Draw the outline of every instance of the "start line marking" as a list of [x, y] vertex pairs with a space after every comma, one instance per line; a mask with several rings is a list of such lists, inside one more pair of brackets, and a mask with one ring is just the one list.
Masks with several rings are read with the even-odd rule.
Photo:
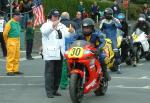
[[[21, 60], [19, 61], [24, 61], [28, 60], [24, 57], [19, 59]], [[40, 56], [33, 56], [34, 59], [38, 59], [42, 57]], [[0, 61], [6, 62], [5, 61], [7, 60], [3, 59], [0, 59]]]
[[[150, 80], [150, 77], [146, 76], [141, 76], [143, 77], [112, 77], [112, 79], [121, 79], [134, 80]], [[40, 75], [42, 76], [38, 75], [40, 76], [31, 76], [25, 75], [27, 76], [0, 76], [0, 78], [44, 78], [44, 76]]]
[[[121, 85], [118, 85], [114, 86], [109, 86], [109, 88], [114, 88], [127, 89], [150, 89], [150, 86], [134, 87], [132, 87]], [[12, 83], [14, 84], [0, 84], [0, 86], [44, 86], [46, 84], [35, 84], [33, 83], [25, 84], [21, 83], [23, 84], [19, 83], [21, 84], [17, 83]]]

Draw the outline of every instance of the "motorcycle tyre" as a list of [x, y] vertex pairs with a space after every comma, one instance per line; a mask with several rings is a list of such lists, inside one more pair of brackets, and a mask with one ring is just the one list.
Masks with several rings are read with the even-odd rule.
[[100, 84], [100, 87], [95, 91], [94, 92], [96, 96], [101, 96], [105, 95], [106, 92], [108, 88], [108, 81], [105, 79], [103, 79]]
[[113, 66], [110, 70], [113, 72], [116, 72], [118, 69], [118, 65], [114, 62]]
[[149, 61], [150, 61], [150, 51], [145, 57], [146, 60]]
[[[81, 103], [83, 97], [83, 93], [81, 97], [80, 99], [78, 96], [77, 96], [79, 91], [76, 89], [79, 89], [81, 87], [80, 83], [82, 79], [79, 74], [71, 74], [70, 78], [69, 91], [71, 99], [73, 103]], [[78, 84], [79, 84], [79, 85], [78, 86]]]
[[132, 61], [130, 57], [129, 59], [125, 60], [126, 65], [132, 65]]

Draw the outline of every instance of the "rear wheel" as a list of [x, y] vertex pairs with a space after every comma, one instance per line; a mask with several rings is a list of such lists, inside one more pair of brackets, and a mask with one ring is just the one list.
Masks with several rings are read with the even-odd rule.
[[140, 57], [142, 53], [141, 49], [139, 48], [138, 47], [136, 56], [137, 60], [137, 63], [139, 63]]
[[132, 60], [131, 55], [127, 55], [125, 62], [127, 65], [132, 65]]
[[100, 84], [100, 87], [94, 92], [96, 96], [100, 96], [105, 95], [106, 92], [108, 88], [108, 81], [105, 79], [103, 79]]
[[71, 99], [73, 103], [81, 103], [83, 96], [82, 80], [82, 79], [79, 74], [71, 74], [70, 81], [69, 90]]
[[145, 57], [146, 60], [149, 61], [150, 61], [150, 52], [148, 52]]
[[115, 61], [112, 68], [111, 69], [112, 72], [116, 72], [118, 70], [118, 66], [116, 62], [117, 61]]

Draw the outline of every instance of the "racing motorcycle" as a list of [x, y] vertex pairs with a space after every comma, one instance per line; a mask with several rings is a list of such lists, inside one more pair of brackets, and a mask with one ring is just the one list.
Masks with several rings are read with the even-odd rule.
[[133, 46], [134, 56], [134, 60], [135, 58], [133, 66], [136, 66], [138, 61], [142, 58], [145, 58], [146, 60], [150, 60], [150, 47], [148, 41], [147, 35], [144, 33], [146, 32], [144, 32], [138, 28], [137, 28], [135, 32], [133, 32], [132, 36], [133, 42]]
[[131, 40], [132, 39], [128, 36], [129, 37], [123, 38], [121, 45], [121, 58], [122, 62], [124, 62], [128, 65], [132, 65], [133, 61], [132, 63], [133, 59], [133, 50]]
[[108, 86], [108, 82], [104, 77], [99, 59], [97, 55], [94, 51], [96, 51], [96, 48], [90, 43], [86, 41], [82, 40], [76, 40], [71, 46], [65, 53], [65, 55], [68, 65], [70, 75], [69, 90], [71, 99], [73, 103], [81, 103], [82, 99], [84, 95], [85, 94], [90, 93], [88, 92], [94, 91], [95, 95], [98, 96], [104, 95], [106, 93]]

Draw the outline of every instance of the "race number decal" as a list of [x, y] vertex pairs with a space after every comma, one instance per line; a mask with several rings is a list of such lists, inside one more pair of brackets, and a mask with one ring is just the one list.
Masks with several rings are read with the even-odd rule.
[[81, 58], [83, 55], [83, 48], [81, 47], [75, 47], [71, 48], [71, 50], [69, 52], [69, 53], [68, 57], [71, 58]]
[[132, 37], [135, 42], [138, 38], [139, 37], [135, 34], [133, 34]]

